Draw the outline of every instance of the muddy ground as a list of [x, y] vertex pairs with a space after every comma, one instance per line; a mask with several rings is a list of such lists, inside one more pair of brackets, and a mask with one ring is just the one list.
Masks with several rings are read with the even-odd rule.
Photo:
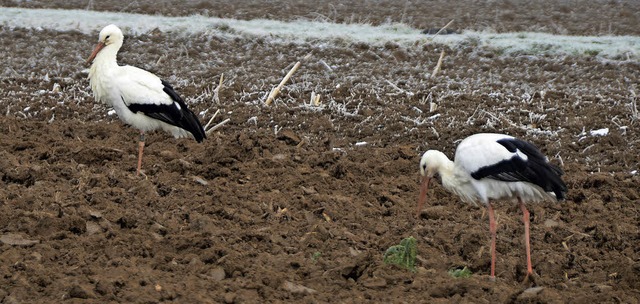
[[[161, 303], [349, 302], [430, 303], [460, 302], [467, 303], [523, 302], [546, 303], [637, 303], [640, 296], [639, 170], [640, 139], [636, 101], [640, 66], [634, 59], [532, 54], [505, 55], [470, 43], [455, 50], [432, 44], [399, 45], [369, 45], [342, 41], [277, 44], [261, 38], [245, 39], [197, 35], [177, 38], [161, 31], [127, 38], [119, 62], [151, 70], [175, 85], [204, 123], [220, 108], [214, 122], [231, 119], [201, 144], [158, 132], [149, 134], [143, 168], [147, 178], [135, 176], [137, 132], [94, 101], [83, 69], [98, 35], [0, 27], [0, 51], [4, 63], [0, 71], [0, 296], [1, 303]], [[542, 7], [535, 1], [497, 1], [486, 7], [473, 0], [457, 7], [397, 1], [370, 1], [350, 6], [341, 1], [329, 1], [317, 8], [309, 1], [280, 1], [270, 6], [251, 1], [151, 5], [150, 1], [135, 1], [122, 9], [110, 1], [92, 2], [95, 9], [174, 15], [207, 12], [215, 17], [326, 18], [337, 22], [402, 20], [417, 27], [435, 27], [461, 15], [457, 29], [534, 30], [574, 34], [638, 34], [638, 4], [633, 1], [595, 1], [582, 8], [583, 1], [548, 2]], [[523, 282], [526, 265], [520, 209], [507, 203], [497, 203], [498, 233], [497, 281], [489, 281], [488, 219], [481, 207], [467, 205], [435, 185], [419, 218], [414, 218], [418, 192], [418, 159], [426, 149], [440, 149], [451, 157], [459, 140], [476, 132], [502, 132], [535, 142], [564, 171], [569, 190], [566, 202], [531, 205], [534, 281]], [[418, 240], [417, 272], [382, 263], [385, 250], [410, 235]], [[265, 96], [297, 60], [312, 53], [272, 105], [264, 106]], [[1, 2], [5, 5], [84, 8], [88, 1]], [[467, 266], [474, 274], [469, 278], [452, 278], [447, 270]], [[438, 75], [429, 77], [443, 48], [447, 54]], [[318, 106], [310, 102], [311, 93], [322, 94]], [[608, 127], [605, 136], [590, 133]], [[225, 80], [216, 94], [221, 73]]]

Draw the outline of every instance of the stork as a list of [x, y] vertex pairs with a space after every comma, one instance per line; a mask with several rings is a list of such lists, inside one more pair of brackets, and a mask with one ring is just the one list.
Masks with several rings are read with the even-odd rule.
[[457, 147], [453, 162], [441, 151], [431, 150], [424, 152], [420, 162], [420, 173], [422, 178], [417, 217], [422, 209], [431, 179], [438, 175], [444, 188], [460, 197], [463, 201], [474, 203], [481, 202], [488, 207], [491, 241], [491, 279], [495, 281], [496, 241], [496, 222], [491, 200], [502, 200], [517, 201], [523, 213], [523, 220], [525, 228], [525, 242], [527, 261], [527, 279], [533, 272], [531, 259], [529, 229], [530, 215], [524, 203], [547, 201], [564, 200], [568, 188], [561, 178], [563, 171], [558, 167], [550, 163], [537, 147], [530, 143], [508, 135], [487, 133], [480, 133], [465, 138]]
[[136, 175], [140, 175], [144, 145], [144, 138], [145, 132], [159, 129], [165, 130], [176, 138], [191, 137], [201, 143], [206, 137], [205, 131], [195, 114], [188, 109], [184, 101], [171, 85], [154, 74], [139, 68], [131, 66], [120, 66], [117, 62], [117, 53], [123, 44], [124, 36], [121, 30], [115, 25], [111, 24], [103, 28], [100, 33], [98, 43], [86, 62], [91, 64], [89, 75], [90, 85], [96, 100], [103, 102], [112, 107], [123, 122], [140, 130], [138, 161]]

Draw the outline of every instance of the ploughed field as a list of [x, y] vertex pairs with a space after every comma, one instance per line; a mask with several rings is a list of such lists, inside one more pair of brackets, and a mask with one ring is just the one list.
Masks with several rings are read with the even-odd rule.
[[[433, 44], [370, 44], [342, 41], [273, 42], [267, 37], [227, 38], [204, 34], [184, 36], [158, 31], [127, 37], [118, 61], [150, 70], [174, 85], [204, 124], [220, 109], [213, 123], [231, 119], [200, 144], [159, 132], [148, 134], [143, 167], [147, 177], [135, 177], [138, 131], [122, 124], [106, 106], [95, 102], [88, 84], [85, 61], [97, 41], [97, 33], [59, 32], [48, 29], [9, 28], [0, 27], [2, 65], [0, 75], [0, 299], [5, 302], [174, 302], [228, 303], [273, 302], [514, 302], [637, 303], [640, 293], [639, 175], [640, 141], [637, 99], [640, 66], [635, 58], [605, 58], [592, 55], [507, 54], [471, 42], [455, 49]], [[276, 1], [269, 5], [255, 1], [181, 3], [137, 1], [120, 8], [116, 1], [90, 2], [92, 9], [177, 16], [196, 13], [229, 18], [311, 19], [338, 22], [403, 22], [417, 28], [438, 28], [454, 18], [453, 28], [503, 32], [529, 30], [576, 35], [638, 35], [638, 4], [632, 1], [561, 2], [501, 1], [485, 7], [473, 1], [425, 4], [397, 1], [363, 1], [353, 4], [337, 0], [315, 6], [313, 1]], [[496, 282], [488, 281], [490, 260], [488, 218], [483, 207], [467, 205], [435, 184], [419, 218], [414, 218], [419, 188], [418, 160], [426, 149], [439, 149], [451, 157], [460, 139], [480, 131], [512, 134], [535, 144], [564, 170], [569, 192], [565, 202], [530, 205], [534, 282], [523, 283], [526, 265], [521, 214], [517, 205], [496, 202], [498, 229]], [[412, 235], [417, 241], [416, 273], [382, 261], [385, 250]], [[86, 8], [87, 1], [1, 2], [5, 6], [64, 8]], [[310, 54], [270, 107], [264, 104], [266, 96], [297, 61]], [[470, 278], [453, 278], [448, 270], [466, 267], [473, 273]], [[446, 51], [439, 71], [431, 77], [442, 51]], [[311, 94], [320, 94], [319, 103], [311, 102]]]

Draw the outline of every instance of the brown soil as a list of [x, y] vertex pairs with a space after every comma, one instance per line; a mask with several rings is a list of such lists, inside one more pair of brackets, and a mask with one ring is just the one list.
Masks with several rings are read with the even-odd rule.
[[[0, 28], [0, 52], [4, 64], [0, 71], [0, 297], [2, 303], [107, 302], [159, 303], [344, 302], [430, 302], [638, 303], [640, 283], [639, 181], [640, 137], [634, 103], [638, 89], [640, 65], [634, 61], [617, 61], [595, 57], [508, 55], [470, 45], [460, 49], [446, 49], [447, 55], [437, 78], [428, 78], [443, 47], [437, 46], [364, 45], [343, 42], [294, 44], [275, 44], [263, 39], [229, 39], [200, 35], [175, 39], [161, 31], [126, 39], [119, 61], [151, 70], [174, 84], [197, 113], [207, 110], [203, 122], [220, 108], [215, 123], [230, 117], [231, 121], [201, 144], [160, 133], [149, 134], [143, 167], [148, 178], [135, 177], [137, 131], [124, 125], [93, 100], [83, 68], [98, 35]], [[414, 218], [418, 192], [418, 159], [425, 149], [439, 149], [451, 156], [459, 139], [478, 132], [510, 133], [533, 142], [565, 170], [569, 193], [566, 202], [531, 205], [534, 280], [523, 284], [525, 264], [519, 208], [498, 202], [497, 281], [489, 282], [488, 221], [483, 208], [464, 204], [436, 185], [419, 220]], [[500, 30], [543, 29], [554, 24], [572, 34], [602, 34], [596, 25], [616, 19], [612, 33], [638, 34], [638, 4], [633, 1], [595, 1], [579, 13], [573, 0], [543, 9], [563, 16], [537, 14], [538, 2], [497, 1], [487, 20], [479, 20], [474, 0], [455, 8], [415, 6], [401, 1], [363, 1], [376, 6], [347, 8], [342, 1], [326, 1], [321, 7], [311, 7], [312, 0], [265, 7], [257, 1], [239, 1], [235, 5], [188, 2], [182, 6], [152, 5], [150, 1], [134, 1], [126, 11], [183, 15], [208, 9], [210, 14], [225, 17], [312, 18], [316, 13], [336, 21], [405, 21], [415, 26], [436, 27], [457, 16], [466, 16], [457, 28], [493, 27]], [[384, 250], [413, 235], [418, 243], [418, 270], [414, 273], [382, 261]], [[313, 52], [273, 105], [263, 106], [264, 97], [297, 60]], [[31, 1], [20, 5], [84, 8], [86, 1]], [[467, 266], [474, 274], [469, 278], [452, 278], [447, 270]], [[213, 91], [221, 74], [226, 78], [216, 103]], [[308, 105], [312, 91], [322, 95], [319, 108]], [[110, 1], [100, 1], [95, 9], [121, 10]], [[608, 127], [607, 136], [591, 136], [588, 131]], [[445, 11], [437, 21], [428, 21], [434, 8]], [[430, 101], [439, 105], [435, 112], [429, 112]]]

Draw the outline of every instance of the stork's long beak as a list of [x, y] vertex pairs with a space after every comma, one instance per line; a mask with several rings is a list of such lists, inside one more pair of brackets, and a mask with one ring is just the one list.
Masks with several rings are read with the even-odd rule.
[[86, 63], [89, 64], [91, 64], [97, 55], [105, 46], [106, 45], [102, 42], [99, 42], [94, 49], [92, 53]]
[[420, 217], [419, 216], [425, 201], [429, 185], [431, 178], [427, 176], [423, 176], [422, 179], [420, 193], [418, 207], [416, 214], [416, 218]]

